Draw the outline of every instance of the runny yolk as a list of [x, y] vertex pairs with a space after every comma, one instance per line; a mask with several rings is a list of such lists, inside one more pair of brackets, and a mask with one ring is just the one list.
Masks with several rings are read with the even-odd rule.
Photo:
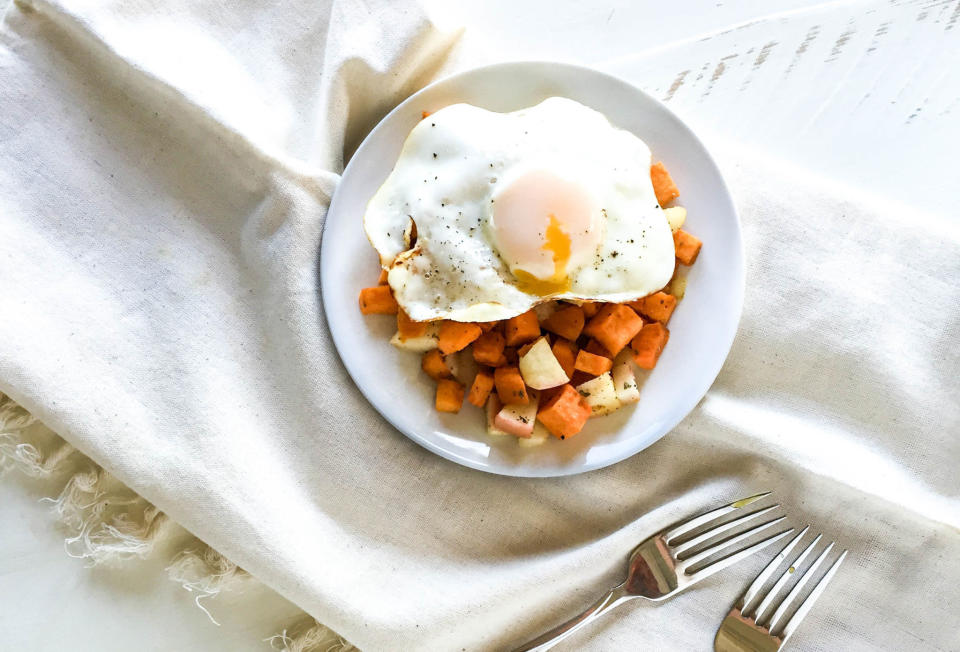
[[526, 293], [543, 297], [569, 291], [576, 276], [576, 270], [591, 258], [600, 242], [603, 230], [596, 224], [601, 210], [592, 192], [575, 179], [565, 178], [545, 169], [533, 169], [503, 183], [492, 199], [492, 244], [516, 280], [516, 287]]
[[551, 213], [545, 234], [545, 239], [542, 249], [550, 254], [554, 265], [554, 272], [552, 276], [546, 279], [541, 279], [523, 270], [515, 270], [519, 288], [525, 292], [542, 296], [567, 291], [570, 287], [570, 280], [565, 271], [571, 254], [571, 238], [564, 230], [555, 215]]
[[548, 226], [546, 232], [546, 240], [543, 248], [551, 253], [552, 259], [554, 263], [554, 277], [555, 279], [565, 276], [565, 269], [570, 257], [571, 249], [571, 240], [568, 234], [564, 231], [559, 222], [554, 214], [550, 214]]

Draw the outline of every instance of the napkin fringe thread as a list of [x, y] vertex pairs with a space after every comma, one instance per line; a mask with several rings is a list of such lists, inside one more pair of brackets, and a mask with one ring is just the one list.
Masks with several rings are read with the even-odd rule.
[[205, 613], [212, 623], [220, 625], [202, 601], [215, 597], [224, 591], [236, 588], [243, 582], [249, 579], [249, 575], [236, 564], [209, 546], [197, 540], [197, 546], [183, 549], [177, 553], [166, 570], [169, 578], [188, 592], [195, 594], [194, 602], [199, 609]]
[[[0, 392], [0, 473], [14, 469], [31, 478], [62, 481], [59, 495], [40, 499], [51, 504], [58, 521], [72, 534], [64, 540], [66, 555], [84, 560], [87, 567], [149, 557], [160, 543], [172, 542], [186, 532], [152, 504], [125, 486], [102, 468], [47, 428], [25, 409]], [[248, 573], [214, 549], [194, 537], [180, 545], [166, 569], [168, 577], [194, 596], [194, 602], [214, 624], [218, 624], [203, 602], [225, 591], [235, 590], [244, 582], [252, 579]], [[280, 652], [347, 652], [356, 648], [325, 626], [305, 614], [300, 620], [264, 641]]]
[[278, 652], [350, 652], [358, 649], [334, 632], [311, 617], [306, 617], [289, 628], [265, 640]]

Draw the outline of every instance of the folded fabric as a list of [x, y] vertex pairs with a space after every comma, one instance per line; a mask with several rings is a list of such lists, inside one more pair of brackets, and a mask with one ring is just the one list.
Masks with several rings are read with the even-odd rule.
[[[512, 479], [468, 470], [434, 456], [400, 435], [365, 402], [341, 365], [326, 328], [318, 287], [318, 253], [325, 211], [344, 162], [369, 128], [397, 102], [434, 76], [452, 44], [413, 4], [316, 2], [236, 7], [209, 1], [174, 4], [36, 2], [10, 5], [0, 37], [0, 389], [184, 526], [364, 650], [498, 649], [520, 641], [574, 613], [619, 579], [631, 546], [659, 528], [708, 504], [772, 488], [796, 526], [810, 523], [853, 553], [795, 642], [805, 650], [958, 649], [954, 608], [960, 601], [955, 562], [960, 557], [959, 440], [960, 238], [955, 224], [885, 204], [815, 176], [729, 146], [720, 152], [743, 217], [748, 263], [747, 297], [740, 335], [713, 390], [673, 433], [636, 457], [602, 471], [559, 479]], [[662, 607], [631, 606], [570, 642], [570, 649], [705, 649], [726, 609], [763, 561], [758, 558]]]

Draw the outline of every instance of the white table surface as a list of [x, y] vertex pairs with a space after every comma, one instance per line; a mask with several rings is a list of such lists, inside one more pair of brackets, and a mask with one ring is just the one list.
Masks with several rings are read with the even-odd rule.
[[[769, 0], [762, 2], [584, 2], [580, 0], [503, 0], [464, 4], [427, 0], [426, 4], [442, 25], [462, 21], [470, 27], [467, 39], [515, 59], [553, 59], [586, 63], [625, 78], [663, 100], [710, 142], [735, 141], [786, 159], [846, 186], [846, 192], [903, 207], [905, 219], [933, 220], [955, 233], [956, 170], [950, 146], [960, 143], [960, 0], [806, 2], [799, 0]], [[0, 479], [0, 650], [268, 650], [263, 640], [298, 612], [295, 607], [258, 583], [206, 603], [221, 625], [215, 627], [192, 602], [192, 596], [166, 579], [163, 569], [170, 557], [161, 550], [154, 558], [111, 568], [88, 568], [63, 553], [63, 531], [55, 524], [48, 506], [38, 502], [44, 489], [14, 472]]]

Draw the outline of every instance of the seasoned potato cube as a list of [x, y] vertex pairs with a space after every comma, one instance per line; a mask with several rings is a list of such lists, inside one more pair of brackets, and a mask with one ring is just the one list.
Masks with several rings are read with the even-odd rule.
[[632, 355], [629, 350], [623, 350], [615, 359], [611, 373], [617, 398], [621, 404], [628, 404], [637, 402], [640, 398], [639, 390], [635, 374], [633, 368]]
[[616, 392], [611, 373], [608, 371], [580, 385], [576, 389], [584, 399], [591, 409], [592, 416], [600, 416], [608, 414], [618, 409], [621, 405]]

